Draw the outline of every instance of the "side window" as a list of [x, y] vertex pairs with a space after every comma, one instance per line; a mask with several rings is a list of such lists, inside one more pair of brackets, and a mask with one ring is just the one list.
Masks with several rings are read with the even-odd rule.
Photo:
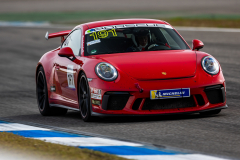
[[73, 51], [74, 55], [78, 56], [79, 54], [80, 56], [81, 42], [81, 31], [82, 30], [78, 29], [74, 31], [67, 37], [67, 38], [64, 42], [62, 46], [62, 48], [66, 47], [70, 47]]
[[162, 28], [160, 28], [160, 29], [168, 42], [170, 46], [178, 46], [178, 45], [170, 35]]

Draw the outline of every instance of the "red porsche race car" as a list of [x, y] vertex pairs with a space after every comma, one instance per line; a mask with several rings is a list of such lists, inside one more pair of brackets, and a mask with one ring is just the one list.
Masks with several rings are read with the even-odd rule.
[[61, 46], [44, 54], [37, 65], [36, 70], [36, 87], [38, 107], [40, 112], [43, 116], [57, 114], [66, 114], [68, 109], [73, 110], [80, 111], [82, 119], [89, 122], [93, 116], [116, 115], [153, 115], [185, 113], [218, 114], [222, 109], [227, 108], [226, 97], [225, 80], [219, 63], [212, 55], [198, 51], [205, 45], [199, 40], [193, 40], [192, 45], [192, 49], [181, 36], [169, 23], [160, 20], [144, 19], [120, 19], [118, 20], [112, 20], [92, 22], [78, 25], [72, 30], [68, 30], [50, 34], [46, 33], [46, 39], [61, 37]]

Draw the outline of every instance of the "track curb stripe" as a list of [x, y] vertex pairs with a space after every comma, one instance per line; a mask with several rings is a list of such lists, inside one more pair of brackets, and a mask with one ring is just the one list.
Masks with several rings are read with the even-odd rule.
[[192, 160], [198, 160], [202, 159], [211, 160], [224, 160], [224, 158], [220, 158], [206, 155], [180, 152], [175, 150], [171, 150], [163, 148], [160, 148], [144, 145], [145, 144], [124, 141], [107, 138], [103, 138], [94, 136], [88, 136], [79, 134], [75, 134], [59, 131], [57, 131], [45, 128], [36, 127], [22, 124], [5, 122], [6, 121], [0, 121], [0, 132], [8, 132], [22, 136], [28, 138], [32, 138], [52, 143], [60, 144], [70, 146], [75, 146], [75, 147], [88, 149], [116, 155], [122, 157], [130, 159], [147, 160], [161, 160], [169, 159], [174, 160], [185, 160], [183, 159]]
[[[56, 138], [61, 137], [83, 137], [82, 135], [77, 135], [60, 132], [54, 131], [35, 130], [34, 130], [30, 130], [32, 131], [4, 131], [7, 132], [11, 133], [28, 138], [35, 138], [50, 137], [58, 137]], [[83, 136], [85, 137], [87, 136]]]
[[[81, 148], [87, 149], [94, 150], [102, 152], [106, 152], [111, 154], [120, 155], [129, 155], [133, 156], [135, 155], [139, 156], [144, 155], [175, 155], [178, 153], [163, 151], [159, 151], [161, 150], [147, 148], [143, 146], [144, 147], [140, 147], [122, 146], [108, 146], [104, 147], [78, 147]], [[183, 154], [182, 152], [181, 154]]]

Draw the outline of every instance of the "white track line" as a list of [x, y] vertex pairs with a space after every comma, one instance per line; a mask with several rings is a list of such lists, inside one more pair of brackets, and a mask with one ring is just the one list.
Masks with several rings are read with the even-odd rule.
[[95, 137], [70, 137], [72, 138], [66, 137], [50, 137], [48, 138], [34, 138], [36, 139], [43, 140], [47, 142], [55, 143], [64, 145], [77, 146], [95, 146], [93, 147], [102, 146], [137, 146], [143, 146], [143, 145], [135, 143], [121, 141], [110, 139]]
[[232, 28], [219, 28], [203, 27], [182, 27], [178, 26], [174, 28], [177, 30], [182, 31], [200, 31], [215, 32], [240, 32], [240, 29]]
[[16, 123], [7, 123], [3, 124], [5, 123], [0, 123], [0, 131], [23, 131], [38, 130], [43, 130], [45, 131], [50, 129], [35, 127], [27, 125], [20, 124]]
[[122, 157], [130, 159], [145, 160], [227, 160], [227, 159], [215, 157], [199, 154], [181, 154], [177, 155], [173, 155], [175, 156], [169, 155], [148, 155], [134, 156], [136, 155], [132, 156], [120, 156]]
[[[12, 22], [0, 21], [0, 27], [11, 27], [28, 28], [37, 28], [56, 29], [72, 29], [76, 26], [70, 25], [63, 25], [51, 24], [47, 22], [40, 23], [30, 22]], [[179, 31], [196, 31], [215, 32], [232, 32], [239, 33], [240, 31], [240, 29], [234, 28], [220, 28], [202, 27], [187, 27], [175, 26], [174, 28]]]

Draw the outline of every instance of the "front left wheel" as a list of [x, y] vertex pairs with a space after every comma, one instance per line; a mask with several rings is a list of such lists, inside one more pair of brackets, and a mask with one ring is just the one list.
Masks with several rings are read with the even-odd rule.
[[45, 116], [56, 115], [65, 115], [67, 113], [67, 109], [61, 108], [50, 107], [48, 99], [48, 92], [47, 85], [45, 77], [45, 75], [43, 67], [41, 67], [38, 69], [37, 76], [37, 83], [36, 87], [37, 101], [39, 110], [41, 114], [41, 115]]

